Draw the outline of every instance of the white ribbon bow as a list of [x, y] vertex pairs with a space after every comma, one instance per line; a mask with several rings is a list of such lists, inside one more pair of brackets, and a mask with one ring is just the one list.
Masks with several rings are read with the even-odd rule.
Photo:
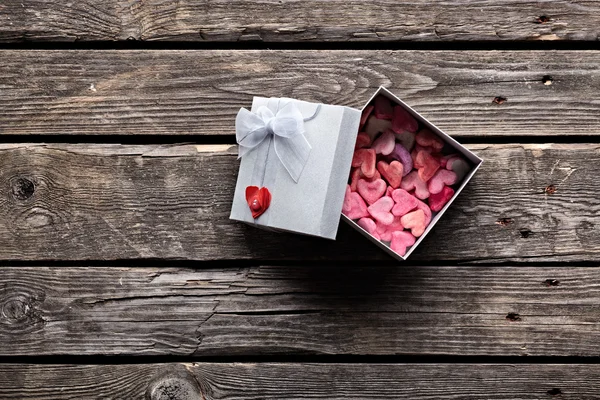
[[311, 147], [304, 135], [304, 120], [302, 114], [293, 102], [288, 102], [275, 114], [266, 106], [260, 106], [255, 114], [242, 107], [236, 116], [236, 138], [239, 145], [239, 158], [258, 145], [269, 135], [274, 135], [274, 151], [296, 184], [307, 162]]

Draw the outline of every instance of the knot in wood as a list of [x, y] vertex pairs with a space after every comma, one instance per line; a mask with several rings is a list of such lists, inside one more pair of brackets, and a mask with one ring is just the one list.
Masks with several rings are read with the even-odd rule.
[[13, 298], [8, 300], [3, 304], [2, 309], [2, 316], [7, 322], [12, 323], [17, 323], [27, 318], [27, 314], [29, 310], [29, 306], [22, 299], [18, 299]]
[[146, 394], [146, 400], [198, 400], [203, 398], [198, 384], [194, 376], [186, 370], [178, 367], [177, 370], [173, 371], [164, 372], [153, 379], [149, 385]]
[[18, 333], [27, 333], [43, 329], [46, 322], [42, 316], [38, 306], [40, 301], [43, 301], [43, 295], [41, 296], [42, 300], [38, 300], [37, 295], [30, 293], [26, 293], [19, 292], [10, 294], [4, 298], [0, 298], [0, 335], [3, 330], [7, 330], [13, 334]]
[[34, 183], [30, 180], [24, 177], [20, 177], [13, 180], [12, 185], [12, 193], [15, 199], [23, 201], [29, 199], [33, 195], [35, 191], [35, 187]]

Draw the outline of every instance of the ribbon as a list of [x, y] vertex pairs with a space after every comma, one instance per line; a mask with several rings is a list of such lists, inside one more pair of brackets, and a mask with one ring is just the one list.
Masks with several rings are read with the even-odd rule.
[[269, 136], [273, 135], [275, 153], [293, 180], [297, 183], [309, 157], [311, 147], [304, 135], [304, 120], [300, 111], [293, 102], [288, 102], [274, 114], [267, 106], [260, 106], [255, 114], [242, 107], [236, 116], [236, 139], [239, 146], [239, 158], [260, 144]]

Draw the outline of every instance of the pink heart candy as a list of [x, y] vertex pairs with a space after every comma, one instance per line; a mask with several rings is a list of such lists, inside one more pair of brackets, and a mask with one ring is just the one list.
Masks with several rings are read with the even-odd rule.
[[392, 197], [392, 194], [395, 189], [390, 186], [388, 186], [386, 192], [385, 196], [386, 195], [388, 197]]
[[457, 175], [457, 181], [461, 181], [471, 169], [469, 164], [465, 160], [458, 156], [447, 159], [446, 165], [446, 169], [451, 170]]
[[404, 177], [401, 183], [401, 188], [407, 191], [415, 190], [415, 196], [422, 200], [429, 198], [429, 193], [427, 183], [421, 180], [417, 171], [414, 170]]
[[351, 191], [356, 192], [357, 190], [357, 185], [359, 180], [362, 179], [367, 180], [365, 181], [371, 182], [378, 179], [381, 179], [381, 174], [377, 171], [375, 171], [374, 177], [370, 178], [365, 177], [360, 168], [353, 168], [351, 171], [351, 184], [350, 182]]
[[400, 105], [394, 107], [394, 112], [392, 120], [392, 128], [395, 133], [401, 134], [406, 131], [414, 133], [418, 131], [418, 123], [416, 119], [405, 109]]
[[377, 118], [382, 119], [391, 120], [393, 116], [393, 108], [390, 100], [385, 97], [380, 95], [375, 98], [374, 105], [374, 114]]
[[376, 220], [381, 223], [385, 225], [391, 225], [394, 221], [394, 215], [390, 211], [395, 203], [391, 197], [384, 196], [368, 207], [368, 211], [371, 216]]
[[408, 150], [401, 144], [397, 143], [394, 148], [394, 151], [389, 155], [398, 160], [402, 163], [403, 167], [403, 176], [406, 176], [412, 170], [413, 166], [413, 160]]
[[441, 210], [448, 202], [454, 195], [454, 190], [448, 186], [444, 186], [444, 188], [437, 194], [432, 194], [429, 199], [429, 203], [431, 210], [436, 212]]
[[379, 161], [377, 164], [377, 168], [381, 175], [389, 184], [394, 189], [399, 187], [401, 183], [403, 175], [403, 165], [397, 161], [393, 161], [389, 164], [384, 161]]
[[377, 179], [371, 182], [364, 179], [359, 179], [357, 186], [357, 191], [368, 204], [373, 204], [379, 200], [383, 196], [386, 191], [387, 186], [385, 182], [381, 179]]
[[370, 149], [356, 149], [352, 161], [352, 167], [360, 167], [361, 171], [365, 177], [371, 178], [375, 175], [376, 169], [376, 154], [374, 150]]
[[428, 147], [432, 148], [434, 152], [440, 152], [444, 146], [444, 142], [436, 135], [430, 130], [425, 128], [418, 132], [415, 138], [416, 142], [420, 145], [424, 147]]
[[432, 211], [428, 205], [422, 201], [421, 200], [417, 200], [417, 209], [423, 211], [425, 216], [425, 225], [428, 226], [431, 221], [432, 217]]
[[371, 144], [371, 138], [364, 132], [360, 132], [357, 136], [357, 140], [355, 145], [355, 149], [364, 148], [369, 147]]
[[368, 119], [364, 131], [371, 137], [372, 141], [380, 132], [384, 132], [391, 128], [392, 124], [392, 121], [377, 118], [372, 114]]
[[402, 231], [404, 228], [401, 222], [401, 217], [395, 217], [392, 223], [388, 225], [385, 225], [379, 222], [377, 224], [377, 232], [380, 236], [381, 240], [390, 242], [392, 239], [392, 233], [398, 231]]
[[397, 231], [392, 233], [391, 238], [390, 248], [395, 252], [401, 256], [405, 255], [408, 247], [412, 246], [416, 242], [416, 238], [410, 233], [406, 231]]
[[372, 144], [371, 148], [378, 154], [388, 155], [394, 151], [395, 143], [395, 136], [391, 131], [386, 131], [377, 138]]
[[378, 240], [380, 240], [380, 236], [377, 232], [377, 225], [373, 219], [364, 217], [358, 220], [357, 224], [371, 235], [374, 237]]
[[457, 182], [457, 175], [453, 172], [449, 170], [445, 169], [439, 169], [432, 178], [428, 181], [428, 189], [431, 194], [439, 194], [446, 185], [451, 186]]
[[368, 118], [374, 109], [374, 106], [372, 105], [368, 105], [363, 111], [361, 115], [360, 123], [360, 127], [362, 130], [362, 128], [365, 124]]
[[421, 210], [417, 210], [409, 213], [401, 217], [401, 223], [406, 229], [410, 229], [413, 236], [418, 237], [422, 235], [426, 228], [425, 219], [425, 213]]
[[342, 209], [342, 213], [351, 219], [355, 220], [369, 215], [366, 204], [359, 194], [351, 191], [348, 185], [346, 189], [346, 194], [344, 200]]
[[397, 189], [392, 192], [392, 197], [395, 202], [392, 212], [395, 216], [400, 217], [417, 208], [419, 201], [413, 196], [405, 190], [401, 189]]
[[418, 174], [422, 181], [426, 182], [430, 180], [438, 170], [440, 167], [440, 163], [429, 153], [423, 150], [419, 151], [415, 160], [414, 161], [415, 166], [418, 168]]

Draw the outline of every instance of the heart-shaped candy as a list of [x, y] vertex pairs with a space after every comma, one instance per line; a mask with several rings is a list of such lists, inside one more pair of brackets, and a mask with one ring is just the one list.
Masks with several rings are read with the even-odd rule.
[[362, 179], [367, 180], [365, 181], [371, 182], [378, 179], [381, 179], [381, 175], [378, 171], [374, 171], [376, 172], [372, 178], [368, 178], [363, 175], [360, 168], [353, 168], [351, 174], [351, 181], [350, 185], [353, 192], [357, 192], [357, 185], [359, 180]]
[[405, 255], [408, 247], [412, 246], [416, 242], [416, 238], [410, 233], [406, 231], [397, 231], [392, 233], [391, 238], [390, 248], [395, 252], [401, 256]]
[[393, 161], [389, 164], [384, 161], [379, 161], [377, 164], [377, 168], [383, 178], [388, 182], [391, 187], [395, 189], [399, 187], [401, 183], [403, 175], [403, 165], [398, 161]]
[[394, 107], [394, 112], [392, 120], [392, 128], [395, 133], [401, 134], [406, 131], [416, 133], [418, 129], [418, 123], [416, 119], [405, 109], [400, 105]]
[[375, 181], [370, 182], [364, 179], [359, 179], [357, 186], [357, 191], [368, 204], [373, 204], [381, 198], [385, 194], [387, 186], [385, 182], [381, 179], [373, 180]]
[[386, 192], [385, 196], [392, 197], [392, 194], [395, 189], [390, 186], [388, 186]]
[[401, 223], [406, 229], [410, 229], [413, 236], [418, 237], [422, 235], [425, 230], [427, 226], [425, 223], [425, 213], [421, 210], [417, 210], [409, 213], [401, 217]]
[[360, 132], [357, 136], [357, 140], [355, 145], [355, 149], [364, 148], [369, 147], [371, 144], [371, 138], [364, 132]]
[[391, 128], [392, 124], [391, 120], [386, 120], [377, 118], [372, 114], [368, 119], [364, 131], [371, 137], [372, 141], [380, 132], [384, 132]]
[[247, 202], [251, 212], [253, 218], [256, 219], [261, 215], [269, 208], [271, 200], [271, 195], [268, 189], [265, 187], [258, 188], [257, 186], [247, 186], [245, 193]]
[[421, 200], [417, 200], [417, 209], [423, 211], [425, 216], [425, 225], [428, 226], [431, 221], [432, 217], [432, 211], [428, 205], [422, 201]]
[[423, 166], [418, 164], [416, 160], [417, 156], [420, 151], [424, 151], [432, 155], [434, 154], [433, 149], [429, 147], [425, 147], [418, 144], [416, 144], [411, 152], [411, 157], [412, 157], [415, 164], [414, 167], [419, 168]]
[[452, 171], [445, 169], [439, 169], [431, 179], [428, 183], [428, 189], [430, 194], [437, 194], [441, 192], [445, 185], [451, 186], [457, 182], [457, 175]]
[[394, 148], [394, 150], [391, 154], [391, 156], [402, 163], [403, 167], [403, 176], [408, 175], [411, 171], [413, 167], [413, 160], [408, 150], [401, 144], [397, 143]]
[[428, 147], [432, 148], [434, 152], [440, 152], [444, 146], [444, 142], [436, 135], [430, 130], [426, 128], [419, 130], [415, 138], [416, 143], [424, 147]]
[[356, 149], [352, 161], [352, 167], [360, 167], [361, 171], [365, 177], [371, 178], [375, 175], [376, 169], [376, 154], [374, 150], [370, 149]]
[[348, 217], [353, 220], [369, 216], [367, 206], [361, 196], [357, 193], [351, 191], [348, 185], [346, 189], [346, 194], [344, 200], [342, 209], [342, 213]]
[[380, 236], [380, 240], [391, 242], [392, 238], [392, 233], [398, 231], [402, 231], [404, 228], [401, 222], [401, 217], [395, 217], [392, 223], [388, 225], [385, 225], [379, 222], [377, 224], [377, 232]]
[[371, 216], [376, 220], [381, 223], [385, 225], [391, 225], [394, 221], [394, 216], [390, 211], [395, 203], [391, 197], [384, 196], [368, 207], [368, 211]]
[[423, 150], [419, 151], [415, 160], [414, 164], [419, 166], [418, 171], [419, 176], [423, 182], [429, 181], [438, 170], [440, 166], [439, 162], [429, 153]]
[[431, 194], [429, 199], [429, 203], [431, 210], [437, 212], [441, 210], [448, 202], [454, 195], [454, 190], [448, 186], [444, 186], [440, 192], [436, 194]]
[[429, 193], [427, 183], [421, 180], [417, 171], [411, 171], [408, 175], [404, 177], [401, 183], [401, 188], [407, 191], [410, 191], [414, 189], [416, 197], [422, 200], [429, 198]]
[[380, 240], [380, 237], [376, 230], [377, 229], [377, 225], [373, 219], [364, 217], [359, 220], [358, 220], [357, 224], [371, 235], [377, 239], [378, 240]]
[[362, 130], [362, 128], [365, 124], [368, 118], [371, 114], [374, 109], [374, 106], [372, 105], [368, 105], [363, 111], [361, 115], [360, 123], [360, 127]]
[[394, 151], [395, 145], [395, 135], [388, 130], [380, 135], [372, 144], [371, 148], [375, 150], [376, 154], [388, 155]]
[[393, 116], [393, 108], [390, 100], [385, 97], [380, 95], [375, 98], [374, 105], [374, 114], [377, 118], [382, 119], [391, 120]]
[[406, 149], [410, 151], [413, 147], [415, 143], [415, 134], [411, 132], [406, 131], [402, 133], [395, 133], [396, 141], [406, 148]]
[[397, 189], [392, 192], [392, 197], [395, 202], [395, 204], [392, 209], [392, 213], [396, 216], [400, 217], [417, 208], [418, 203], [419, 201], [413, 196], [405, 190], [401, 189]]
[[446, 165], [446, 169], [451, 170], [457, 175], [457, 181], [461, 181], [466, 175], [470, 170], [470, 166], [467, 161], [458, 156], [447, 159]]

